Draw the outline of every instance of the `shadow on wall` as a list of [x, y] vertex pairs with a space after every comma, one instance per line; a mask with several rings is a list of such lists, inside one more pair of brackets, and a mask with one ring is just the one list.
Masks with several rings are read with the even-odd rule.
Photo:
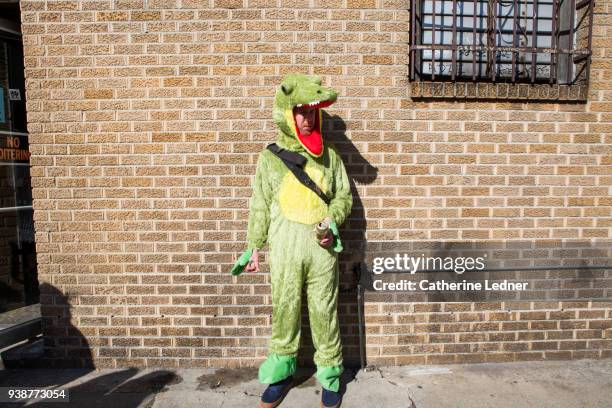
[[[341, 117], [335, 115], [331, 116], [323, 111], [324, 134], [326, 139], [331, 140], [341, 155], [350, 181], [353, 198], [352, 212], [341, 228], [341, 233], [344, 249], [339, 258], [340, 266], [340, 288], [338, 309], [340, 325], [340, 331], [343, 350], [344, 365], [348, 367], [358, 367], [360, 363], [359, 320], [359, 311], [357, 285], [359, 281], [359, 267], [365, 261], [364, 256], [366, 244], [365, 233], [367, 225], [364, 207], [356, 186], [373, 183], [378, 175], [378, 169], [370, 164], [362, 155], [353, 143], [346, 135], [347, 125]], [[301, 364], [311, 365], [314, 353], [308, 320], [307, 308], [303, 304], [302, 317], [302, 347], [299, 359]]]
[[[47, 283], [42, 283], [35, 289], [40, 303], [40, 315], [42, 330], [42, 338], [31, 338], [28, 343], [15, 345], [2, 353], [2, 361], [5, 367], [14, 369], [27, 368], [81, 368], [94, 369], [93, 360], [88, 341], [80, 330], [73, 326], [72, 307], [70, 303], [70, 296], [65, 295], [57, 288]], [[35, 319], [39, 316], [35, 308], [31, 310], [23, 312], [24, 319]], [[95, 328], [92, 328], [91, 337], [96, 337]]]
[[[106, 407], [110, 406], [127, 407], [136, 407], [148, 399], [152, 405], [155, 394], [165, 391], [166, 385], [181, 383], [183, 379], [172, 371], [160, 370], [141, 373], [137, 368], [131, 368], [102, 373], [94, 371], [94, 365], [89, 343], [80, 330], [72, 325], [70, 297], [51, 285], [44, 283], [40, 285], [41, 310], [43, 316], [44, 357], [27, 363], [27, 368], [0, 370], [0, 387], [45, 387], [68, 390], [70, 403], [66, 406]], [[48, 403], [41, 402], [30, 404], [24, 402], [10, 404], [15, 407], [47, 407]], [[60, 370], [37, 370], [32, 368], [68, 368]]]
[[44, 346], [44, 366], [48, 368], [94, 368], [93, 360], [89, 343], [81, 331], [72, 324], [72, 316], [70, 300], [70, 296], [63, 293], [57, 288], [47, 283], [41, 283], [40, 288], [40, 297]]

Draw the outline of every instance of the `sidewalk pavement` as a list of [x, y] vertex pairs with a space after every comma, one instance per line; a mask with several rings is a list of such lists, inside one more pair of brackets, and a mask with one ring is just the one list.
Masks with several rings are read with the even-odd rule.
[[[612, 399], [612, 360], [600, 360], [551, 361], [369, 368], [357, 371], [347, 369], [343, 377], [343, 408], [370, 408], [489, 407], [500, 408], [539, 407], [610, 407]], [[70, 370], [21, 369], [0, 371], [0, 386], [40, 387], [69, 389], [70, 403], [0, 403], [0, 407], [26, 407], [145, 408], [234, 408], [257, 407], [260, 395], [264, 388], [257, 380], [257, 370], [253, 368], [237, 369], [158, 369]], [[313, 376], [315, 370], [303, 369], [296, 373], [296, 384], [279, 407], [319, 407], [320, 388]]]

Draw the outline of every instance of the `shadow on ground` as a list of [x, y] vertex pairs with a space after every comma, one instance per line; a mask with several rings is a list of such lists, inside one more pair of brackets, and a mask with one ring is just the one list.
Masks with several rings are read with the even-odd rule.
[[81, 407], [94, 408], [98, 407], [113, 408], [152, 407], [157, 394], [167, 391], [169, 386], [181, 383], [182, 377], [173, 372], [165, 370], [158, 370], [150, 372], [140, 371], [134, 367], [97, 376], [100, 372], [84, 369], [39, 369], [31, 370], [27, 369], [9, 370], [0, 371], [0, 387], [43, 388], [68, 390], [69, 402], [51, 403], [39, 401], [32, 403], [23, 402], [0, 405], [9, 407]]

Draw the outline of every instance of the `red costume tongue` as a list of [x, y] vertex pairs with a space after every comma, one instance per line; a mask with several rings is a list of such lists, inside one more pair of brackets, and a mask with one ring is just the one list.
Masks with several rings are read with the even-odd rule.
[[302, 135], [296, 123], [295, 127], [296, 133], [299, 140], [304, 146], [308, 151], [317, 156], [321, 154], [323, 150], [323, 141], [321, 132], [319, 116], [320, 114], [318, 107], [315, 114], [315, 123], [310, 135]]
[[310, 135], [302, 135], [296, 123], [294, 122], [297, 137], [304, 147], [311, 153], [316, 156], [321, 156], [323, 149], [323, 140], [322, 136], [321, 127], [320, 108], [324, 108], [329, 106], [333, 104], [333, 102], [327, 101], [323, 101], [314, 106], [316, 110], [315, 115], [315, 123]]

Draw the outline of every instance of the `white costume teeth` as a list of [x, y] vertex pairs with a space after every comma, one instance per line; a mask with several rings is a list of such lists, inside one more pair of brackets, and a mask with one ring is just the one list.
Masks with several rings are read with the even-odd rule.
[[[321, 102], [319, 101], [315, 101], [317, 102], [311, 102], [313, 103], [305, 104], [307, 105], [305, 106], [314, 107], [318, 106]], [[303, 104], [297, 104], [294, 106], [299, 107], [301, 107], [305, 105]]]

